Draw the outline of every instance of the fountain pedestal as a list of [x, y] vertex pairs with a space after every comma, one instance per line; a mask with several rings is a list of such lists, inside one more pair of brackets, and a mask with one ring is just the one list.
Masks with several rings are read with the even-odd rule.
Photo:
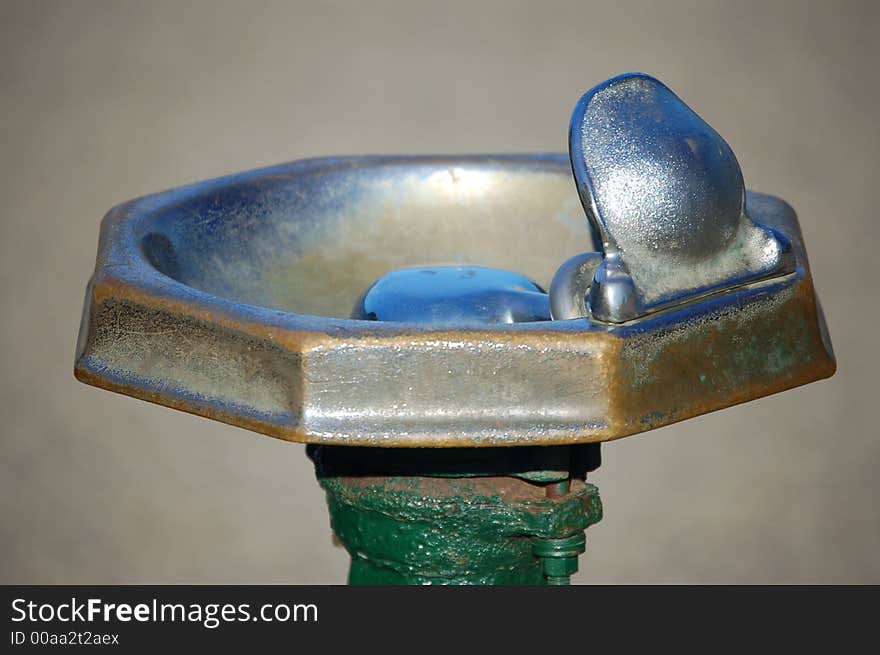
[[[437, 584], [568, 584], [569, 576], [577, 571], [578, 556], [584, 552], [584, 529], [602, 519], [602, 506], [596, 486], [585, 482], [586, 469], [596, 465], [597, 445], [569, 447], [530, 447], [515, 449], [480, 449], [479, 458], [464, 448], [432, 465], [422, 451], [318, 446], [309, 447], [319, 482], [326, 493], [332, 528], [352, 557], [349, 584]], [[528, 470], [522, 466], [531, 459], [536, 466], [549, 455], [569, 457], [570, 471]], [[465, 473], [463, 467], [480, 465], [482, 459], [484, 469]], [[513, 459], [504, 450], [521, 451]]]

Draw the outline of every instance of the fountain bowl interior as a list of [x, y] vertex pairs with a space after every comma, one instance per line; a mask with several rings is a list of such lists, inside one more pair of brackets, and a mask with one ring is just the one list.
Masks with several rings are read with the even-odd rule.
[[292, 441], [351, 445], [440, 447], [583, 443], [615, 439], [803, 384], [833, 374], [834, 358], [814, 292], [797, 219], [792, 209], [778, 198], [749, 192], [745, 200], [750, 214], [790, 239], [796, 266], [790, 275], [745, 285], [614, 326], [587, 318], [473, 325], [352, 319], [352, 312], [370, 285], [387, 273], [408, 266], [464, 265], [497, 268], [524, 275], [545, 290], [562, 262], [586, 250], [595, 249], [566, 155], [529, 155], [445, 157], [359, 157], [306, 160], [186, 186], [130, 201], [111, 210], [103, 221], [95, 272], [88, 286], [74, 374], [86, 383]]

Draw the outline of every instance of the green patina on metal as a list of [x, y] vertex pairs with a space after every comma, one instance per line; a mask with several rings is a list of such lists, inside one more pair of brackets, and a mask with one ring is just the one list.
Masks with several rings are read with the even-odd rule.
[[[340, 471], [351, 473], [350, 461], [329, 463], [315, 449], [311, 453], [316, 462], [319, 481], [326, 493], [333, 529], [352, 557], [349, 580], [351, 584], [561, 584], [577, 569], [577, 555], [583, 552], [583, 530], [601, 519], [602, 509], [597, 487], [575, 478], [563, 495], [548, 498], [545, 486], [510, 476], [469, 477], [433, 477], [417, 475], [338, 475]], [[397, 450], [392, 457], [400, 459], [402, 452]]]

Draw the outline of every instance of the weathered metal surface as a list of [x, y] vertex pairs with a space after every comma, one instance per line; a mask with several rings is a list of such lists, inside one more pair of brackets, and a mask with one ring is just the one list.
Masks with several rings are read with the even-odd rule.
[[[319, 447], [311, 450], [320, 484], [326, 493], [332, 528], [351, 556], [350, 584], [561, 584], [577, 569], [577, 556], [583, 552], [583, 530], [602, 519], [602, 507], [596, 487], [574, 478], [567, 493], [548, 498], [542, 486], [504, 475], [481, 477], [436, 477], [394, 474], [403, 460], [407, 469], [417, 470], [423, 463], [432, 468], [430, 458], [421, 458], [416, 450], [394, 450], [395, 458], [382, 457], [369, 449]], [[524, 449], [533, 455], [543, 449]], [[499, 449], [481, 449], [490, 453]]]
[[743, 176], [733, 151], [720, 136], [659, 80], [643, 74], [625, 74], [604, 82], [587, 92], [575, 107], [570, 126], [570, 149], [572, 168], [580, 196], [603, 256], [593, 274], [589, 289], [589, 315], [596, 320], [622, 323], [672, 305], [763, 278], [776, 277], [793, 272], [795, 265], [786, 236], [775, 231], [747, 207]]
[[546, 288], [560, 262], [578, 253], [590, 239], [565, 155], [519, 155], [466, 157], [372, 157], [308, 160], [192, 185], [128, 202], [111, 210], [103, 222], [95, 272], [88, 289], [75, 366], [76, 377], [87, 383], [292, 441], [354, 445], [433, 447], [579, 443], [614, 439], [830, 376], [836, 365], [814, 294], [796, 215], [784, 201], [760, 194], [746, 194], [747, 213], [791, 240], [795, 271], [787, 276], [741, 286], [613, 327], [583, 319], [456, 327], [355, 320], [346, 317], [373, 280], [398, 267], [458, 262], [519, 271]]

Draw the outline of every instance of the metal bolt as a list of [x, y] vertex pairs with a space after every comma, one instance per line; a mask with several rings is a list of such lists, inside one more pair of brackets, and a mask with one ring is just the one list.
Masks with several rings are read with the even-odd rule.
[[578, 570], [578, 556], [585, 552], [585, 533], [581, 532], [568, 537], [551, 539], [545, 538], [537, 538], [533, 540], [532, 546], [533, 554], [542, 560], [543, 570], [548, 585], [570, 585], [570, 576]]

